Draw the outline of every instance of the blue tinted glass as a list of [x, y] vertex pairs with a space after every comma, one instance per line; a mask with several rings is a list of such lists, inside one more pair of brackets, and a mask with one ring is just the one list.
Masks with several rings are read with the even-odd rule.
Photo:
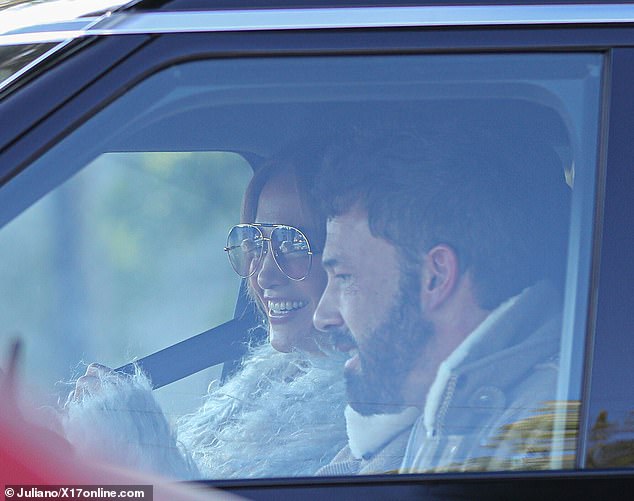
[[[4, 338], [19, 332], [27, 345], [26, 375], [52, 401], [57, 380], [67, 381], [60, 392], [73, 396], [59, 412], [65, 434], [81, 453], [97, 453], [110, 462], [135, 461], [128, 448], [142, 450], [143, 464], [129, 465], [179, 477], [276, 477], [403, 472], [573, 468], [575, 463], [591, 261], [602, 56], [594, 53], [498, 54], [226, 59], [189, 62], [164, 69], [136, 85], [80, 126], [0, 191], [0, 273], [5, 301], [1, 314]], [[160, 404], [153, 404], [147, 379], [106, 379], [96, 386], [71, 380], [85, 371], [80, 360], [117, 367], [235, 317], [248, 324], [209, 338], [204, 350], [194, 340], [170, 363], [155, 369], [168, 379], [206, 355], [234, 369], [203, 374], [196, 384], [186, 380], [157, 391]], [[274, 250], [254, 259], [231, 250], [253, 250], [240, 235], [226, 243], [228, 227], [257, 220], [304, 229], [317, 253], [309, 261], [299, 232], [264, 228]], [[88, 442], [81, 430], [101, 419], [85, 411], [93, 405], [115, 413], [141, 435], [116, 439], [111, 421], [104, 417], [103, 436]], [[150, 407], [135, 408], [128, 390]]]

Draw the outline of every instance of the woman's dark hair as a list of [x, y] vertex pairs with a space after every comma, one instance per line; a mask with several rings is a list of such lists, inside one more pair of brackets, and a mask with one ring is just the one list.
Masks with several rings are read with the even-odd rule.
[[[290, 178], [290, 185], [296, 189], [299, 197], [302, 212], [307, 221], [305, 226], [300, 228], [308, 238], [313, 253], [320, 253], [325, 243], [326, 227], [326, 218], [319, 203], [315, 198], [313, 193], [316, 181], [323, 159], [324, 148], [315, 142], [305, 141], [294, 143], [255, 168], [254, 174], [247, 187], [244, 195], [241, 214], [241, 222], [246, 223], [255, 222], [261, 194], [267, 184], [284, 177]], [[247, 292], [252, 301], [256, 304], [261, 315], [262, 323], [266, 322], [266, 316], [264, 307], [258, 300], [250, 285], [248, 285]], [[321, 264], [313, 259], [312, 268]], [[267, 222], [284, 224], [286, 221], [269, 221]]]
[[[306, 227], [301, 229], [305, 231], [314, 252], [321, 252], [325, 243], [326, 219], [322, 211], [321, 206], [313, 194], [317, 176], [320, 170], [324, 150], [323, 145], [308, 141], [294, 143], [266, 161], [260, 166], [255, 168], [255, 172], [246, 189], [243, 201], [241, 216], [241, 223], [255, 222], [260, 197], [264, 188], [268, 183], [284, 177], [291, 180], [290, 184], [296, 188], [300, 201], [302, 210], [308, 221]], [[274, 223], [284, 223], [284, 221], [270, 221]]]

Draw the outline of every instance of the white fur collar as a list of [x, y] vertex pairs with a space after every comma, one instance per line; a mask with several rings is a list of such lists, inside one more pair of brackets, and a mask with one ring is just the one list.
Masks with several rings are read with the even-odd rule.
[[498, 320], [504, 313], [512, 307], [523, 293], [509, 299], [503, 303], [487, 316], [483, 322], [463, 340], [461, 344], [440, 365], [436, 377], [429, 389], [423, 413], [425, 429], [428, 436], [432, 436], [434, 431], [436, 416], [445, 388], [453, 370], [466, 358], [472, 348], [482, 337]]
[[412, 424], [420, 415], [420, 409], [413, 407], [409, 407], [398, 414], [379, 414], [368, 416], [364, 416], [355, 411], [348, 405], [345, 410], [345, 414], [349, 443], [349, 447], [354, 457], [358, 459], [372, 455], [399, 433]]
[[341, 363], [326, 357], [311, 357], [298, 353], [279, 353], [267, 343], [252, 349], [238, 372], [223, 385], [211, 387], [203, 405], [192, 415], [185, 416], [179, 421], [178, 438], [191, 453], [204, 478], [244, 478], [305, 476], [312, 475], [331, 460], [345, 445], [347, 440], [343, 413], [345, 402], [345, 385]]

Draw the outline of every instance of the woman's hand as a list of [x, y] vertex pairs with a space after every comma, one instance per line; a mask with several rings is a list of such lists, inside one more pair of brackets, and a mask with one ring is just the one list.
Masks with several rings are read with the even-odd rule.
[[88, 366], [84, 375], [78, 379], [66, 402], [63, 424], [66, 436], [79, 455], [134, 469], [161, 474], [176, 478], [187, 479], [197, 478], [199, 474], [194, 464], [179, 450], [175, 435], [159, 405], [153, 396], [151, 382], [139, 369], [132, 375], [122, 373], [100, 364], [93, 363]]
[[106, 379], [111, 382], [116, 378], [121, 377], [108, 367], [97, 363], [93, 363], [88, 366], [84, 375], [77, 379], [74, 389], [69, 396], [69, 401], [79, 402], [84, 398], [98, 395], [103, 389], [103, 384]]

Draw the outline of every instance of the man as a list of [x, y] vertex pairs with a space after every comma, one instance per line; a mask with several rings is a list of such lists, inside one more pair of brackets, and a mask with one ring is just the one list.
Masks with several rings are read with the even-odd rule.
[[555, 398], [560, 328], [561, 286], [565, 269], [570, 190], [566, 185], [561, 161], [551, 148], [472, 129], [453, 127], [450, 133], [357, 135], [334, 149], [327, 158], [318, 195], [326, 206], [329, 217], [323, 261], [329, 280], [314, 317], [316, 327], [330, 334], [333, 347], [346, 355], [345, 369], [348, 401], [346, 412], [349, 443], [321, 473], [326, 475], [412, 471], [520, 467], [531, 458], [496, 438], [506, 426], [534, 414], [544, 402]]

